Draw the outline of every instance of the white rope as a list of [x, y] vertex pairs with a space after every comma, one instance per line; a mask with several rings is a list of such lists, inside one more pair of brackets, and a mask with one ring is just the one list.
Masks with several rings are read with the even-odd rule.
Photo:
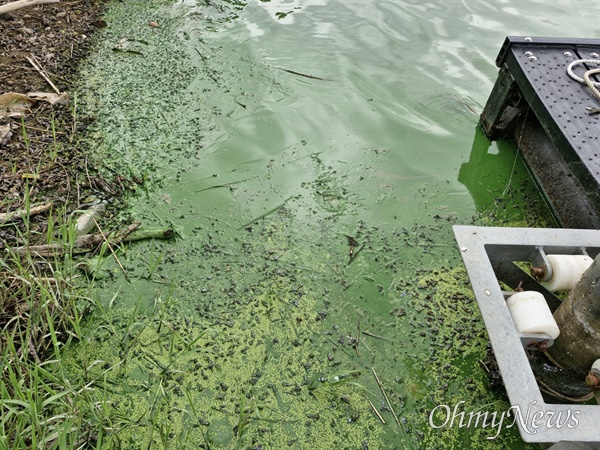
[[600, 73], [600, 68], [588, 70], [585, 72], [583, 78], [576, 75], [573, 71], [574, 67], [580, 64], [587, 64], [600, 65], [600, 60], [596, 59], [582, 59], [571, 62], [567, 68], [567, 72], [570, 77], [575, 80], [579, 82], [588, 86], [596, 98], [600, 101], [600, 92], [597, 87], [600, 87], [600, 82], [596, 82], [590, 79], [592, 75]]
[[598, 83], [594, 83], [591, 79], [590, 81], [590, 76], [596, 74], [600, 74], [600, 68], [597, 69], [589, 70], [584, 73], [584, 80], [586, 84], [590, 89], [595, 96], [600, 100], [600, 91], [594, 86]]

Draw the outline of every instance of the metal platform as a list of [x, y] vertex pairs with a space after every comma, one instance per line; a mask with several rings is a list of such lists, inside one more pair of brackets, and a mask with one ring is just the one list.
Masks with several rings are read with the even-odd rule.
[[[516, 420], [522, 439], [527, 442], [600, 442], [600, 405], [562, 404], [546, 403], [538, 386], [529, 360], [506, 303], [500, 281], [514, 289], [519, 285], [526, 290], [535, 290], [543, 294], [551, 309], [555, 309], [559, 303], [558, 299], [535, 280], [516, 266], [515, 262], [527, 261], [541, 248], [551, 254], [580, 254], [584, 252], [594, 258], [600, 253], [600, 230], [537, 229], [454, 226], [453, 230], [484, 321], [511, 405], [523, 413], [523, 420]], [[564, 425], [565, 417], [577, 417], [577, 424]], [[562, 417], [563, 425], [557, 426], [556, 417]], [[539, 417], [535, 426], [532, 421], [534, 417]]]
[[[600, 114], [593, 112], [600, 107], [600, 102], [585, 84], [579, 83], [567, 74], [567, 68], [573, 61], [581, 59], [600, 59], [600, 39], [541, 38], [537, 37], [507, 37], [496, 60], [496, 64], [500, 69], [496, 83], [481, 116], [481, 125], [489, 139], [511, 138], [522, 153], [532, 174], [540, 187], [559, 222], [565, 228], [600, 228]], [[586, 67], [582, 64], [577, 69], [577, 74], [598, 66]]]

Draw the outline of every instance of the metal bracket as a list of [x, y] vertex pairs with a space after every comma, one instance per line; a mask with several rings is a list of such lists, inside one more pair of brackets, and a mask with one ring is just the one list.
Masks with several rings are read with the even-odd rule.
[[[549, 254], [578, 254], [583, 247], [590, 257], [595, 258], [600, 252], [600, 230], [548, 229], [510, 228], [454, 226], [453, 230], [483, 318], [511, 405], [519, 410], [523, 419], [516, 420], [522, 439], [526, 442], [555, 442], [564, 441], [587, 442], [600, 442], [598, 427], [600, 423], [600, 405], [546, 403], [539, 389], [523, 344], [522, 336], [517, 332], [505, 301], [503, 293], [494, 271], [495, 266], [520, 261], [527, 261], [537, 252], [541, 255], [540, 249]], [[577, 426], [557, 426], [556, 417], [577, 417]], [[540, 292], [544, 292], [540, 285]]]
[[546, 350], [554, 344], [554, 340], [549, 336], [541, 333], [535, 334], [519, 333], [519, 335], [523, 348], [527, 351], [537, 350], [544, 351]]
[[553, 277], [552, 268], [551, 264], [550, 264], [542, 246], [537, 246], [530, 256], [530, 260], [532, 264], [532, 268], [533, 274], [538, 281], [548, 281]]

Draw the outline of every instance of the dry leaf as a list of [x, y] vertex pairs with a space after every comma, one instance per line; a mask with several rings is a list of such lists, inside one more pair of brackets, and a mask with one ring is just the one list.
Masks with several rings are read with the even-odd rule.
[[0, 95], [0, 118], [7, 117], [20, 117], [29, 107], [35, 103], [35, 100], [28, 98], [26, 95], [12, 92], [11, 92]]
[[6, 124], [0, 125], [0, 146], [2, 146], [8, 142], [11, 137], [13, 133], [12, 132], [11, 125], [12, 124], [8, 123]]
[[69, 103], [70, 99], [68, 93], [57, 94], [53, 93], [31, 92], [25, 95], [25, 94], [11, 92], [0, 95], [0, 118], [11, 117], [21, 117], [34, 103], [42, 101], [54, 105], [58, 104], [65, 105]]
[[63, 105], [67, 105], [70, 101], [69, 96], [67, 93], [58, 94], [54, 93], [32, 92], [27, 94], [27, 98], [37, 101], [43, 101], [48, 103], [52, 105], [59, 104]]

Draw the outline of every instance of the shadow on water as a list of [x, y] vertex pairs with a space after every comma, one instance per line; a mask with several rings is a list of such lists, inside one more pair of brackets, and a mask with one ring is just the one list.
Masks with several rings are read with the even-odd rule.
[[[492, 220], [502, 222], [526, 219], [526, 223], [521, 226], [554, 227], [556, 223], [553, 218], [549, 217], [548, 210], [537, 187], [534, 182], [521, 155], [512, 142], [504, 141], [493, 142], [488, 139], [479, 124], [475, 130], [472, 146], [468, 162], [461, 165], [458, 175], [458, 181], [467, 188], [476, 206], [479, 217], [485, 222]], [[523, 215], [523, 210], [528, 210], [527, 214]]]

